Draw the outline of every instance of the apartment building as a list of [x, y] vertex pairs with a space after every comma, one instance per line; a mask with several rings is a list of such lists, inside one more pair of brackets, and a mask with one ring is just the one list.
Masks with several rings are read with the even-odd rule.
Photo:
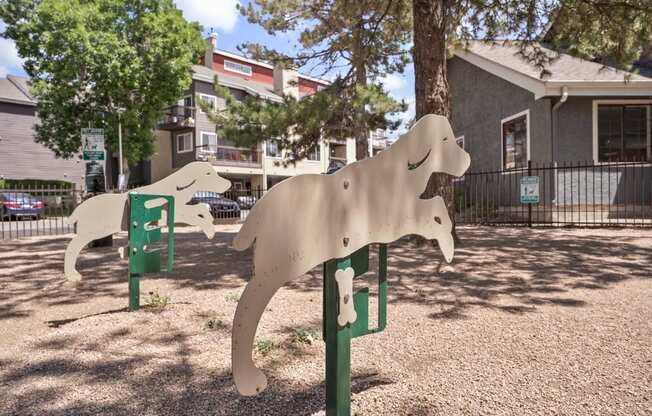
[[274, 102], [281, 102], [283, 93], [300, 98], [311, 95], [327, 85], [326, 81], [300, 74], [295, 71], [246, 58], [217, 48], [217, 34], [212, 34], [207, 40], [207, 51], [201, 65], [192, 66], [192, 84], [176, 105], [166, 110], [156, 132], [158, 139], [156, 152], [151, 161], [151, 180], [156, 181], [186, 164], [196, 160], [210, 161], [220, 175], [232, 181], [233, 188], [238, 190], [253, 189], [266, 190], [283, 179], [300, 174], [318, 174], [326, 172], [333, 163], [343, 165], [355, 161], [355, 140], [327, 140], [307, 159], [288, 166], [282, 165], [283, 156], [276, 142], [268, 140], [251, 149], [238, 147], [226, 138], [218, 137], [215, 125], [199, 107], [199, 99], [218, 109], [226, 108], [224, 100], [216, 96], [213, 87], [214, 78], [217, 74], [220, 85], [227, 87], [236, 98], [242, 99], [251, 96]]
[[85, 165], [79, 158], [67, 159], [57, 158], [51, 150], [43, 145], [34, 141], [34, 127], [38, 122], [36, 111], [36, 101], [29, 92], [29, 80], [24, 77], [8, 75], [4, 78], [0, 78], [0, 147], [0, 179], [58, 180], [83, 185], [84, 171]]

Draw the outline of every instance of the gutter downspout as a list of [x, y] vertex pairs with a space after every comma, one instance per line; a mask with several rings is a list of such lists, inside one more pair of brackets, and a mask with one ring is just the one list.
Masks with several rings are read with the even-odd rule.
[[556, 118], [558, 121], [558, 109], [567, 101], [568, 97], [568, 87], [563, 85], [562, 90], [562, 94], [560, 100], [556, 103], [554, 105], [552, 109], [551, 120], [553, 126], [551, 133], [551, 156], [552, 162], [557, 162], [555, 155], [555, 142], [558, 138], [557, 130], [559, 122], [555, 123]]
[[[562, 94], [560, 100], [552, 106], [551, 121], [551, 161], [556, 168], [558, 162], [555, 153], [555, 140], [558, 140], [557, 128], [559, 123], [554, 121], [558, 119], [558, 111], [561, 106], [567, 101], [568, 97], [568, 87], [563, 85], [562, 90]], [[552, 204], [555, 205], [557, 204], [557, 189], [555, 189], [553, 193], [554, 197]], [[555, 178], [553, 182], [553, 186], [558, 183], [558, 181], [555, 176]], [[556, 176], [558, 172], [555, 168], [553, 171]]]

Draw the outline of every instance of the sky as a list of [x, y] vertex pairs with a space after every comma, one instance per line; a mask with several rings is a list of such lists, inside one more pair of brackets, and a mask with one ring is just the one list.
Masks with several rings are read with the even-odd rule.
[[[237, 53], [237, 46], [245, 42], [256, 42], [277, 50], [288, 53], [296, 51], [297, 33], [284, 34], [277, 36], [271, 36], [258, 26], [250, 23], [237, 11], [236, 7], [238, 3], [246, 5], [249, 0], [175, 0], [177, 7], [182, 10], [185, 18], [190, 21], [198, 21], [204, 28], [204, 33], [207, 34], [212, 30], [218, 33], [218, 48]], [[399, 117], [405, 121], [404, 126], [414, 115], [414, 78], [413, 69], [410, 64], [404, 74], [391, 74], [381, 79], [387, 90], [396, 98], [405, 100], [409, 106], [408, 111]], [[24, 75], [22, 68], [22, 61], [12, 41], [0, 37], [0, 77], [4, 77], [8, 74]], [[5, 25], [0, 20], [0, 32], [4, 31]], [[317, 71], [313, 71], [311, 75], [318, 75]], [[405, 129], [401, 128], [399, 132]]]

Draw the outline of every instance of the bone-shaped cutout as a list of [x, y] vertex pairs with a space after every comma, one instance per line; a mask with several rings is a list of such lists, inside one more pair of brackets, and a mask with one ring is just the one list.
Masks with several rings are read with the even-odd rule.
[[350, 267], [343, 270], [337, 270], [335, 274], [335, 279], [338, 285], [339, 301], [339, 307], [338, 322], [339, 326], [343, 326], [354, 323], [358, 317], [354, 307], [353, 296], [353, 287], [354, 269]]

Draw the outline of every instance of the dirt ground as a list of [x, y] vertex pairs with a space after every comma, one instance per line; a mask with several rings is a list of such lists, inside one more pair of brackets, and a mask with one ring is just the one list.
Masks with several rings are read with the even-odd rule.
[[[383, 333], [355, 339], [352, 347], [353, 413], [359, 415], [652, 415], [652, 233], [648, 230], [607, 230], [462, 228], [453, 266], [441, 265], [442, 256], [432, 247], [419, 248], [406, 239], [390, 245], [388, 326]], [[236, 252], [228, 246], [238, 226], [220, 226], [212, 242], [189, 228], [179, 228], [175, 241], [176, 259], [173, 273], [147, 276], [141, 280], [142, 304], [156, 291], [172, 302], [159, 313], [149, 309], [128, 313], [126, 262], [119, 259], [115, 248], [125, 243], [124, 235], [116, 240], [116, 247], [83, 251], [78, 267], [85, 280], [79, 285], [69, 285], [62, 279], [63, 253], [69, 236], [32, 238], [0, 242], [0, 415], [305, 415], [324, 414], [324, 344], [320, 341], [322, 280], [319, 268], [283, 288], [271, 302], [258, 330], [259, 349], [254, 360], [268, 374], [269, 388], [256, 398], [239, 398], [230, 377], [230, 328], [237, 301], [251, 270], [251, 252]]]

